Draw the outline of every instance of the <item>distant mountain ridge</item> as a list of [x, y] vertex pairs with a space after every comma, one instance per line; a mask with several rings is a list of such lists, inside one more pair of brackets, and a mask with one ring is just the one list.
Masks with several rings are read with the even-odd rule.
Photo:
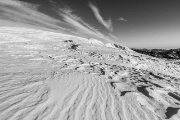
[[160, 58], [173, 59], [178, 60], [176, 59], [180, 59], [180, 48], [178, 49], [168, 49], [170, 50], [162, 49], [140, 49], [132, 48], [132, 50], [136, 51], [136, 52], [144, 54], [155, 57]]

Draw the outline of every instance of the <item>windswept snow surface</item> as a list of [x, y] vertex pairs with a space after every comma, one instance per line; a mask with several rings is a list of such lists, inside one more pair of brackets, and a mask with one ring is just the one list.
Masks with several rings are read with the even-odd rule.
[[0, 120], [162, 120], [166, 119], [173, 120], [180, 120], [180, 66], [174, 63], [144, 55], [135, 52], [126, 47], [115, 44], [105, 44], [97, 40], [93, 40], [74, 36], [34, 29], [11, 27], [4, 27], [6, 26], [0, 28]]

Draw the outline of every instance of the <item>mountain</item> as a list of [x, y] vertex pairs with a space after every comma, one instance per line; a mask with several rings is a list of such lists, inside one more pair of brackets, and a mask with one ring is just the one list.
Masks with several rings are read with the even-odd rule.
[[132, 50], [136, 51], [136, 52], [144, 54], [155, 57], [159, 58], [163, 58], [167, 59], [176, 60], [180, 59], [180, 49], [168, 49], [170, 50], [162, 49], [138, 49], [132, 48]]
[[55, 119], [59, 120], [74, 119], [91, 119], [95, 118], [99, 120], [102, 119], [118, 119], [127, 120], [131, 119], [144, 120], [166, 119], [175, 120], [179, 119], [180, 95], [179, 89], [180, 83], [180, 66], [168, 61], [137, 53], [126, 47], [118, 44], [110, 43], [104, 43], [96, 39], [88, 39], [76, 36], [42, 30], [34, 29], [26, 27], [14, 27], [2, 26], [0, 29], [0, 70], [1, 68], [0, 77], [1, 84], [0, 91], [0, 117], [2, 120], [15, 119], [22, 119], [26, 120], [35, 119]]
[[[6, 20], [1, 18], [3, 22], [0, 26], [0, 120], [96, 120], [171, 120], [180, 120], [180, 65], [177, 60], [176, 62], [165, 59], [158, 58], [136, 52], [125, 46], [119, 43], [109, 42], [105, 42], [94, 37], [88, 38], [72, 34], [68, 31], [62, 31], [56, 30], [54, 24], [49, 24], [48, 20], [44, 19], [37, 15], [36, 24], [31, 25], [25, 22], [34, 20], [33, 16], [26, 19], [18, 19], [18, 22], [10, 19]], [[18, 12], [8, 11], [15, 16]], [[5, 9], [4, 15], [9, 15], [7, 13], [8, 9]], [[158, 50], [158, 53], [165, 50]], [[2, 13], [2, 5], [0, 9]]]

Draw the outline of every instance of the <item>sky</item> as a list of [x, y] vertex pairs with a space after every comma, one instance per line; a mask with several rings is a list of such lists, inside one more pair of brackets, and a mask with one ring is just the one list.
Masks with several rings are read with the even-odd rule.
[[180, 48], [180, 0], [21, 0], [17, 1], [9, 0], [0, 0], [0, 19], [8, 20], [10, 21], [19, 22], [46, 27], [48, 28], [57, 30], [63, 33], [71, 34], [88, 38], [94, 38], [102, 40], [108, 42], [114, 42], [119, 43], [131, 48]]

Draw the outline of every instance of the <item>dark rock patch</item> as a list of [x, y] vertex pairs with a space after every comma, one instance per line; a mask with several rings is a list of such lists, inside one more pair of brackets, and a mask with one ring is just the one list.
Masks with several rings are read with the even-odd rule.
[[153, 98], [149, 95], [149, 93], [146, 89], [147, 86], [139, 86], [141, 87], [137, 87], [137, 90], [149, 98]]
[[168, 95], [179, 101], [180, 101], [180, 96], [173, 94], [175, 93], [169, 92]]
[[64, 42], [68, 43], [72, 43], [74, 41], [72, 40], [65, 40]]
[[120, 96], [123, 96], [127, 93], [132, 91], [122, 91]]
[[75, 44], [71, 44], [70, 48], [69, 49], [73, 50], [77, 50], [77, 49], [79, 45]]
[[149, 74], [158, 79], [165, 79], [163, 77], [153, 74], [155, 73], [150, 72]]
[[165, 112], [166, 116], [166, 119], [169, 119], [174, 115], [178, 113], [179, 108], [168, 107], [166, 110], [166, 114]]

